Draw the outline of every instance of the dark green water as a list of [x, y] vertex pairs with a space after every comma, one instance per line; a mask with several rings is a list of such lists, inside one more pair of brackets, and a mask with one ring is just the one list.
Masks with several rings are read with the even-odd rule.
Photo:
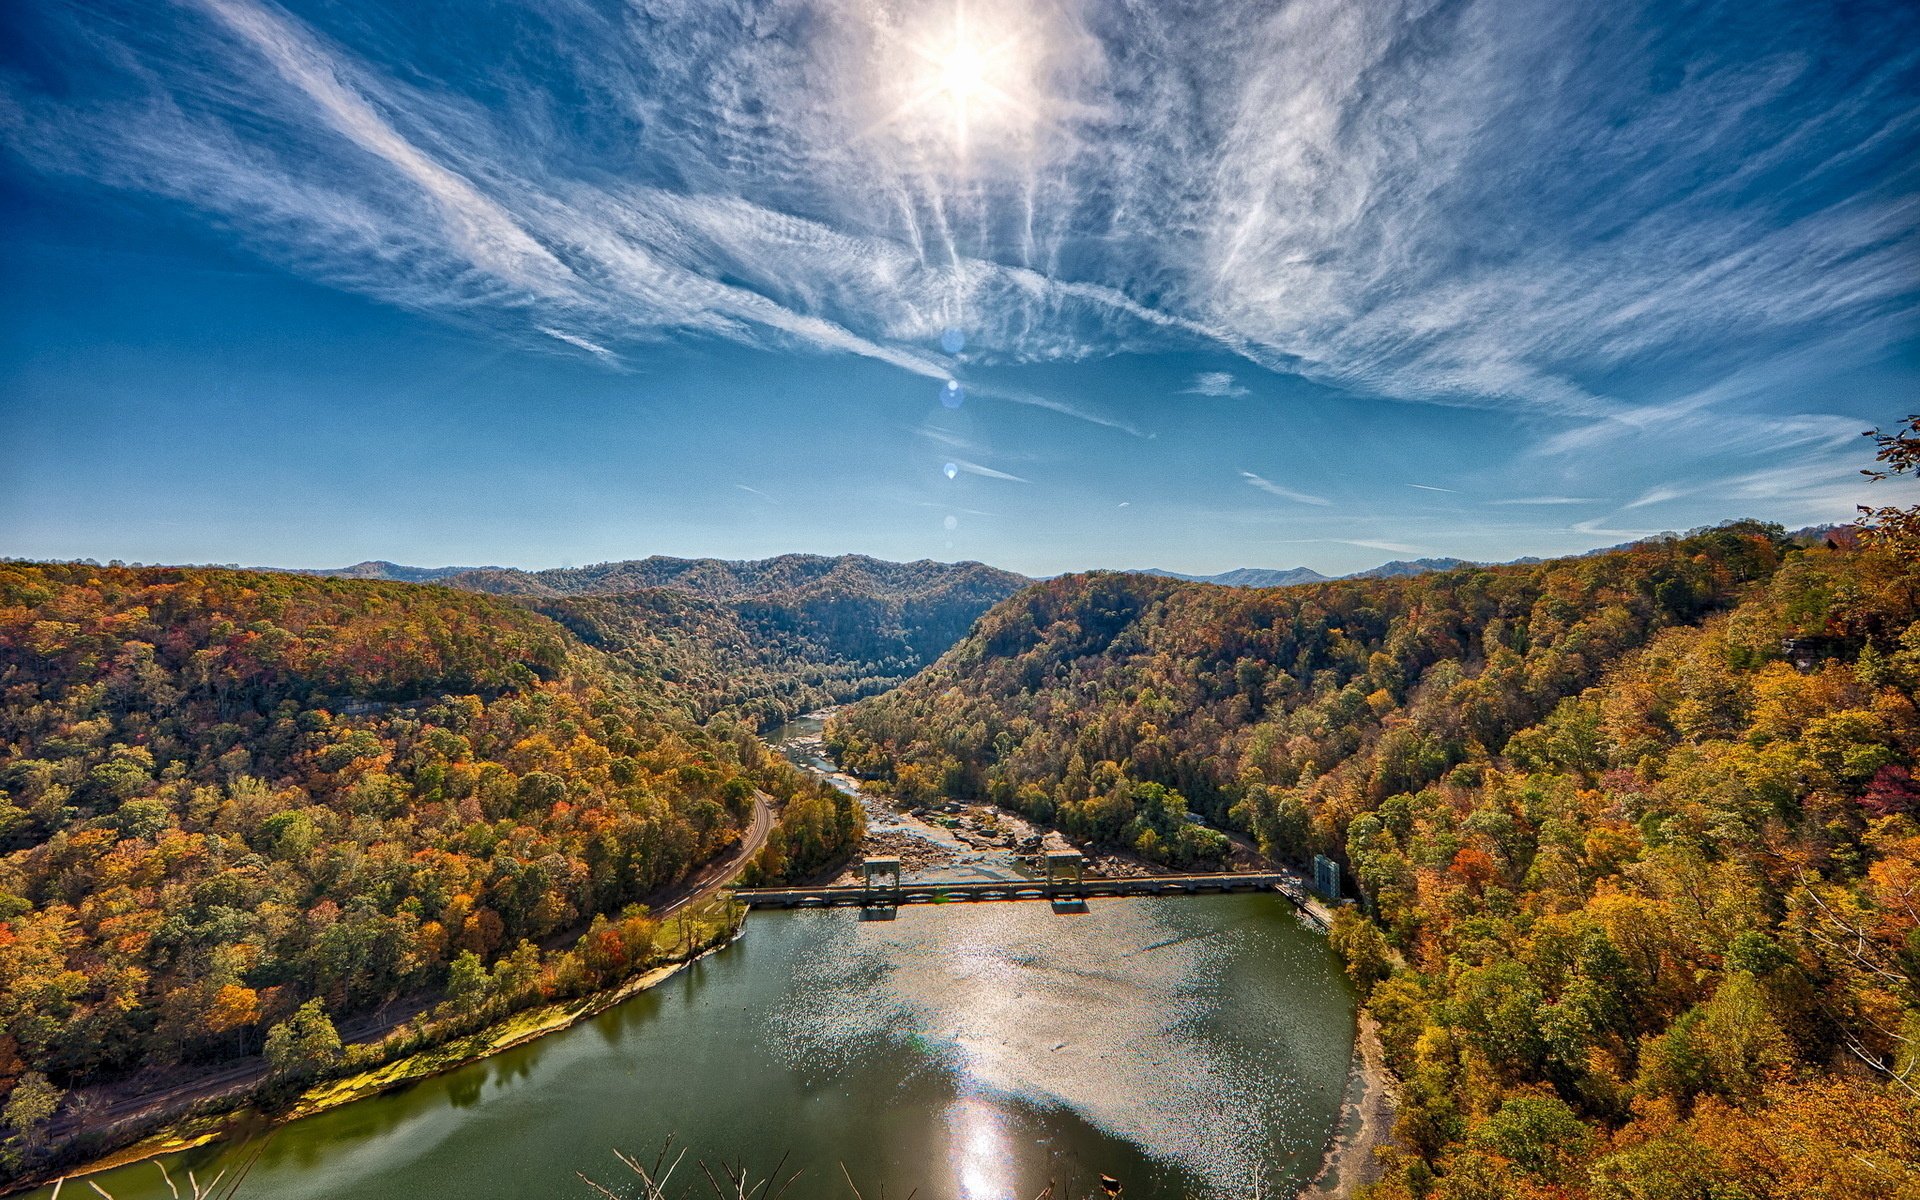
[[[597, 1019], [434, 1079], [278, 1129], [261, 1145], [212, 1147], [168, 1159], [176, 1177], [190, 1166], [201, 1179], [258, 1153], [240, 1196], [345, 1200], [403, 1197], [591, 1197], [577, 1170], [627, 1195], [628, 1181], [611, 1148], [651, 1155], [669, 1132], [710, 1163], [742, 1158], [765, 1174], [785, 1150], [804, 1172], [789, 1198], [849, 1197], [841, 1162], [869, 1200], [918, 1191], [923, 1200], [1031, 1200], [1051, 1178], [1083, 1197], [1101, 1171], [1123, 1179], [1129, 1197], [1250, 1195], [1256, 1174], [1278, 1185], [1310, 1178], [1338, 1113], [1352, 1042], [1352, 998], [1324, 940], [1305, 929], [1281, 897], [1247, 895], [1095, 901], [1084, 915], [1061, 915], [1040, 902], [903, 907], [895, 921], [863, 921], [850, 910], [753, 914], [743, 940]], [[146, 1162], [97, 1177], [120, 1200], [158, 1200], [169, 1195], [154, 1164]]]

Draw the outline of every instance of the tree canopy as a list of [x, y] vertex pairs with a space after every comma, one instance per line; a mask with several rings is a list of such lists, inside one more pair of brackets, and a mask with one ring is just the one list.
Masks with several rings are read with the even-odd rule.
[[1398, 1131], [1407, 1149], [1377, 1193], [1384, 1197], [1920, 1196], [1920, 792], [1910, 772], [1920, 740], [1920, 619], [1913, 562], [1878, 538], [1863, 550], [1793, 542], [1776, 527], [1738, 523], [1579, 559], [1253, 592], [1108, 573], [1049, 580], [994, 609], [968, 638], [914, 682], [853, 708], [829, 731], [847, 762], [910, 797], [986, 798], [1172, 863], [1183, 852], [1156, 838], [1161, 813], [1187, 806], [1287, 857], [1333, 855], [1363, 899], [1335, 923], [1334, 940], [1378, 1021], [1387, 1061], [1403, 1083]]
[[476, 968], [493, 1009], [582, 990], [646, 963], [653, 926], [638, 904], [737, 842], [760, 791], [791, 811], [777, 840], [805, 842], [811, 859], [843, 852], [859, 839], [860, 821], [729, 718], [701, 722], [661, 685], [574, 637], [564, 626], [511, 600], [429, 586], [258, 572], [0, 564], [0, 1086], [38, 1079], [66, 1089], [172, 1064], [208, 1064], [263, 1050], [283, 1074], [320, 1070], [339, 1054], [341, 1024], [397, 998], [459, 991]]

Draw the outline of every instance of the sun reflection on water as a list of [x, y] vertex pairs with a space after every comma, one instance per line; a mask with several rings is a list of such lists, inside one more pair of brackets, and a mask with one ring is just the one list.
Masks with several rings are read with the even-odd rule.
[[963, 1096], [950, 1107], [947, 1119], [951, 1138], [951, 1161], [963, 1200], [1007, 1200], [1012, 1194], [1012, 1183], [1008, 1173], [1011, 1160], [1011, 1149], [1001, 1112], [987, 1100], [977, 1096]]

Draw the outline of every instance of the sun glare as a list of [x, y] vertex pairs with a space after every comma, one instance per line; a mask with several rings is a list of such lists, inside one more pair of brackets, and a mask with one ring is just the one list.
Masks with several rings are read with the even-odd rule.
[[895, 119], [920, 120], [943, 125], [956, 150], [965, 151], [975, 131], [982, 126], [1005, 124], [1030, 107], [1019, 98], [1025, 90], [1021, 39], [1006, 31], [985, 28], [977, 21], [969, 21], [966, 9], [958, 7], [937, 33], [907, 44], [919, 63], [907, 98]]
[[986, 86], [986, 64], [977, 47], [969, 42], [960, 42], [949, 49], [938, 65], [939, 88], [955, 101], [963, 102], [974, 98], [984, 91]]

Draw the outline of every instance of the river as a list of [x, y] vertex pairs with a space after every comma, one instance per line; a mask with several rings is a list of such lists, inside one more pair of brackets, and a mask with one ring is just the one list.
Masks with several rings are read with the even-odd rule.
[[[1128, 1197], [1249, 1196], [1257, 1178], [1278, 1196], [1314, 1174], [1341, 1104], [1353, 1042], [1353, 999], [1330, 949], [1278, 895], [1100, 899], [1074, 914], [1038, 902], [902, 907], [893, 920], [864, 920], [853, 910], [752, 913], [741, 940], [593, 1020], [432, 1079], [276, 1129], [249, 1143], [229, 1143], [169, 1157], [174, 1174], [247, 1170], [241, 1197], [387, 1200], [394, 1197], [593, 1197], [579, 1171], [623, 1195], [638, 1191], [613, 1149], [650, 1160], [668, 1134], [692, 1150], [681, 1169], [709, 1195], [693, 1164], [741, 1161], [763, 1176], [787, 1153], [791, 1200], [851, 1197], [841, 1165], [868, 1200], [917, 1192], [926, 1200], [1031, 1200], [1054, 1180], [1062, 1198], [1086, 1196], [1103, 1172], [1123, 1181]], [[156, 1165], [140, 1163], [95, 1177], [118, 1200], [170, 1198]]]

